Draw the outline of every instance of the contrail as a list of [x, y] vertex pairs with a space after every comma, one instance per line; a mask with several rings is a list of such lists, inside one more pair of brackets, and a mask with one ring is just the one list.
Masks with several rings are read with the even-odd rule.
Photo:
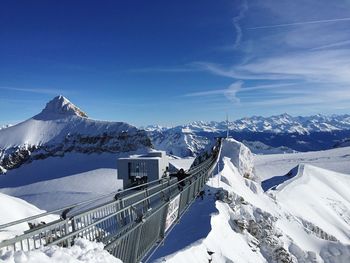
[[236, 31], [236, 38], [235, 42], [233, 46], [234, 49], [238, 47], [240, 44], [242, 37], [242, 30], [239, 24], [239, 21], [245, 17], [245, 13], [248, 9], [248, 5], [247, 0], [244, 0], [242, 4], [241, 9], [239, 13], [236, 17], [233, 18], [233, 25]]
[[320, 50], [334, 47], [338, 48], [336, 47], [341, 47], [346, 45], [350, 45], [350, 40], [344, 40], [346, 41], [342, 41], [333, 43], [326, 45], [321, 46], [311, 49], [314, 50]]
[[336, 19], [319, 20], [309, 21], [290, 23], [280, 24], [274, 25], [270, 25], [253, 27], [247, 28], [252, 30], [257, 29], [263, 29], [274, 28], [285, 27], [301, 25], [313, 24], [324, 23], [341, 22], [346, 21], [350, 21], [350, 18], [340, 18]]

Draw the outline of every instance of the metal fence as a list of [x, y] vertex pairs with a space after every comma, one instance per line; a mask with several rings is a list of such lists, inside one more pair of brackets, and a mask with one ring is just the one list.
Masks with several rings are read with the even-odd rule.
[[[82, 203], [65, 209], [63, 218], [28, 231], [22, 235], [0, 242], [0, 249], [29, 251], [47, 245], [57, 245], [67, 247], [71, 246], [76, 238], [81, 237], [93, 241], [104, 242], [106, 250], [116, 257], [127, 263], [139, 262], [153, 248], [156, 243], [161, 241], [169, 227], [182, 215], [197, 196], [205, 184], [209, 176], [213, 171], [217, 162], [218, 152], [216, 151], [206, 160], [191, 169], [188, 177], [180, 181], [174, 178], [164, 179], [149, 183], [146, 188], [127, 194], [123, 192], [116, 195], [114, 199], [94, 206], [94, 202], [89, 202], [86, 210], [81, 209]], [[0, 226], [0, 229], [39, 218], [50, 213], [40, 215]]]

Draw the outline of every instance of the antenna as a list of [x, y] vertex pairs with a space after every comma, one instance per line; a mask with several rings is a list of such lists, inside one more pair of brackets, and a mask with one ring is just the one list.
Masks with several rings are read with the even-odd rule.
[[226, 119], [227, 131], [226, 138], [229, 138], [229, 125], [228, 118], [228, 114], [226, 114]]

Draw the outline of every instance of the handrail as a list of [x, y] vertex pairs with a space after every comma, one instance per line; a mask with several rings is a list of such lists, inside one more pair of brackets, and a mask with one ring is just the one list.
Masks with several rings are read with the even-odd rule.
[[118, 191], [110, 192], [110, 193], [98, 196], [91, 199], [76, 203], [60, 208], [53, 210], [48, 211], [43, 213], [32, 216], [2, 224], [0, 225], [0, 229], [6, 228], [12, 226], [22, 223], [30, 221], [60, 212], [62, 212], [69, 209], [70, 210], [76, 207], [92, 203], [102, 199], [110, 196], [121, 195], [129, 191], [144, 187], [149, 185], [158, 183], [165, 180], [162, 178], [158, 179], [142, 184]]

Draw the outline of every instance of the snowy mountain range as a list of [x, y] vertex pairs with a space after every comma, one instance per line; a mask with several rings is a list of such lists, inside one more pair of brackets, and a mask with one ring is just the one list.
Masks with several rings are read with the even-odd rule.
[[156, 125], [148, 126], [144, 128], [148, 133], [152, 140], [153, 145], [158, 149], [165, 150], [169, 153], [184, 157], [196, 155], [203, 149], [208, 142], [219, 136], [226, 137], [227, 125], [229, 128], [229, 135], [240, 141], [244, 141], [254, 153], [270, 153], [318, 150], [323, 150], [343, 146], [342, 141], [347, 141], [350, 137], [350, 115], [333, 115], [329, 116], [319, 115], [304, 117], [293, 117], [287, 114], [267, 117], [254, 116], [250, 118], [245, 118], [226, 123], [227, 122], [206, 122], [198, 121], [187, 124], [169, 128]]
[[4, 173], [8, 170], [19, 167], [24, 163], [55, 156], [63, 156], [68, 152], [87, 153], [85, 154], [108, 152], [115, 153], [135, 151], [141, 148], [147, 148], [151, 147], [151, 143], [145, 131], [139, 129], [126, 123], [120, 122], [112, 122], [100, 121], [89, 119], [86, 113], [85, 113], [63, 96], [58, 96], [46, 104], [48, 105], [37, 115], [21, 123], [0, 130], [0, 172]]
[[[305, 134], [315, 132], [327, 132], [343, 130], [350, 130], [350, 115], [347, 114], [343, 115], [332, 115], [328, 116], [319, 114], [317, 115], [303, 117], [301, 116], [294, 117], [285, 113], [283, 114], [269, 117], [255, 116], [244, 118], [229, 122], [228, 125], [230, 132], [257, 132], [280, 133], [292, 133]], [[208, 122], [196, 121], [179, 127], [181, 127], [189, 129], [196, 132], [222, 132], [227, 130], [227, 122], [223, 121], [219, 122], [215, 121]], [[150, 131], [163, 131], [169, 129], [169, 128], [156, 125], [152, 125], [145, 127], [145, 130]]]

